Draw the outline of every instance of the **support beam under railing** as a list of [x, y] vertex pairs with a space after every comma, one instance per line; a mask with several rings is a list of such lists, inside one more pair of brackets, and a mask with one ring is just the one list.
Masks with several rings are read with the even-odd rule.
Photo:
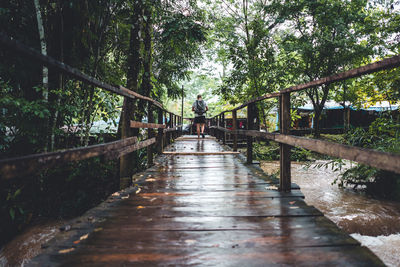
[[[256, 114], [255, 113], [255, 105], [256, 104], [252, 103], [247, 106], [247, 130], [253, 130], [254, 128], [254, 119]], [[249, 136], [247, 136], [247, 164], [252, 164], [253, 162], [253, 137]]]
[[237, 146], [238, 148], [237, 141], [238, 140], [236, 131], [237, 127], [237, 112], [238, 111], [234, 110], [232, 112], [232, 130], [234, 131], [233, 136], [233, 151], [237, 151]]
[[[153, 165], [153, 145], [147, 147], [147, 166], [150, 167]], [[152, 105], [149, 101], [148, 104], [148, 122], [150, 123], [154, 123], [154, 117]], [[148, 129], [148, 139], [150, 139], [154, 137], [154, 133], [153, 129], [149, 128]]]
[[[290, 163], [291, 146], [284, 144], [280, 143], [280, 185], [279, 190], [285, 192], [291, 192], [291, 161]], [[279, 105], [279, 115], [280, 121], [279, 126], [281, 134], [290, 134], [290, 125], [291, 121], [290, 110], [290, 93], [284, 93], [279, 98], [280, 107]]]

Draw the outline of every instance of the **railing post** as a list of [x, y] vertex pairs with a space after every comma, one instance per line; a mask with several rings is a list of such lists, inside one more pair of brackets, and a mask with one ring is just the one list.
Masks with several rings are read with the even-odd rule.
[[219, 130], [220, 124], [220, 115], [219, 115], [215, 118], [217, 118], [217, 126], [218, 128], [216, 129], [216, 133], [218, 141], [222, 140], [221, 139], [221, 133], [220, 135], [221, 131]]
[[[222, 129], [224, 127], [223, 114], [221, 114], [220, 117], [220, 121], [219, 125]], [[224, 131], [220, 130], [220, 140], [223, 141], [224, 133]]]
[[[223, 143], [225, 146], [226, 142], [226, 132], [224, 131], [222, 133], [222, 137]], [[226, 113], [222, 113], [222, 127], [225, 128], [225, 116], [224, 114]]]
[[216, 128], [215, 128], [217, 124], [216, 123], [216, 119], [214, 116], [211, 120], [211, 124], [214, 128], [211, 129], [213, 130], [209, 129], [212, 130], [209, 132], [212, 132], [212, 136], [216, 137], [217, 139], [217, 132]]
[[[120, 189], [123, 189], [131, 185], [131, 177], [134, 172], [135, 156], [134, 152], [129, 154], [125, 155], [120, 158], [120, 168], [119, 173], [120, 179], [119, 177], [120, 182], [119, 183]], [[121, 119], [121, 139], [129, 138], [135, 135], [135, 131], [130, 126], [130, 122], [133, 118], [133, 109], [134, 101], [130, 98], [125, 97], [123, 107]]]
[[[290, 161], [291, 147], [288, 145], [280, 143], [280, 186], [279, 191], [290, 192], [291, 190], [291, 163]], [[280, 105], [279, 109], [280, 113], [279, 115], [280, 121], [280, 134], [289, 134], [290, 130], [291, 117], [290, 114], [290, 93], [285, 93], [280, 95], [279, 99]]]
[[[158, 130], [157, 139], [157, 152], [160, 154], [162, 154], [164, 145], [163, 142], [163, 128], [159, 128]], [[157, 123], [160, 124], [164, 124], [163, 121], [163, 110], [160, 108], [158, 108], [158, 114]]]
[[180, 135], [180, 131], [181, 133], [180, 128], [181, 130], [180, 125], [181, 125], [180, 121], [180, 117], [181, 116], [177, 115], [177, 125], [179, 126], [177, 132], [177, 137], [181, 136]]
[[[256, 104], [252, 103], [247, 106], [247, 130], [252, 130], [254, 129], [255, 107], [254, 109], [255, 105]], [[253, 137], [249, 136], [247, 136], [247, 164], [252, 164], [253, 160]]]
[[[163, 143], [164, 147], [163, 148], [167, 146], [168, 144], [168, 132], [164, 133], [163, 134]], [[164, 118], [164, 122], [167, 127], [166, 128], [167, 130], [168, 126], [167, 117], [167, 113], [165, 110], [163, 113]]]
[[[215, 127], [216, 126], [215, 123], [215, 118], [211, 118], [210, 122], [210, 126], [211, 126]], [[216, 137], [216, 130], [215, 128], [211, 128], [210, 131], [212, 133], [211, 135], [215, 137]]]
[[180, 129], [179, 133], [181, 133], [178, 135], [182, 136], [183, 134], [183, 117], [179, 116], [179, 125], [181, 126]]
[[[153, 165], [153, 145], [151, 145], [147, 147], [147, 166], [149, 167]], [[154, 118], [153, 113], [152, 106], [151, 102], [148, 102], [148, 123], [154, 123]], [[154, 136], [154, 134], [153, 129], [149, 128], [148, 129], [148, 139], [153, 138]]]
[[234, 133], [233, 134], [233, 151], [237, 152], [237, 132], [236, 134], [237, 126], [237, 112], [238, 111], [234, 110], [232, 112], [232, 129]]
[[[174, 124], [173, 126], [173, 114], [171, 113], [169, 113], [169, 124], [170, 128], [173, 128]], [[171, 140], [173, 137], [173, 132], [169, 132], [168, 135], [168, 144], [171, 144]]]
[[177, 130], [176, 132], [177, 124], [177, 117], [178, 116], [174, 115], [174, 127], [175, 131], [173, 133], [173, 139], [175, 140], [177, 136]]

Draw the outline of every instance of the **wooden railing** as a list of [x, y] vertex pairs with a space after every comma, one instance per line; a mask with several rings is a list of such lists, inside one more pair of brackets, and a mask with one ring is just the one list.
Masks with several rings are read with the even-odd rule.
[[[153, 99], [139, 94], [121, 86], [116, 86], [104, 83], [96, 79], [85, 74], [80, 71], [50, 57], [45, 56], [33, 49], [24, 45], [0, 32], [0, 46], [25, 56], [33, 60], [54, 70], [86, 83], [122, 96], [131, 99], [139, 99], [148, 103], [148, 123], [131, 121], [130, 128], [148, 128], [147, 139], [139, 142], [137, 136], [128, 137], [114, 142], [47, 153], [37, 154], [1, 160], [0, 161], [0, 179], [9, 179], [35, 173], [41, 170], [62, 164], [71, 161], [78, 161], [103, 155], [110, 159], [117, 159], [143, 148], [147, 148], [147, 161], [148, 165], [152, 165], [153, 161], [153, 145], [157, 143], [157, 153], [162, 153], [163, 148], [180, 135], [183, 119], [179, 116], [165, 109], [162, 104]], [[154, 122], [153, 114], [154, 110], [158, 112], [157, 123]], [[159, 129], [156, 136], [152, 129]]]
[[[247, 162], [252, 164], [253, 146], [253, 138], [257, 138], [271, 140], [278, 142], [280, 146], [280, 185], [279, 190], [287, 192], [291, 190], [290, 154], [292, 146], [299, 147], [323, 154], [339, 158], [350, 160], [388, 171], [400, 173], [400, 155], [396, 154], [367, 149], [316, 139], [307, 138], [290, 135], [290, 125], [291, 121], [290, 110], [290, 94], [299, 91], [348, 79], [361, 76], [382, 70], [395, 68], [400, 66], [400, 55], [383, 60], [341, 73], [295, 86], [290, 87], [278, 92], [264, 95], [253, 99], [231, 110], [223, 112], [209, 119], [211, 124], [210, 131], [214, 135], [225, 144], [226, 133], [233, 135], [233, 150], [237, 152], [237, 136], [242, 135], [247, 136]], [[257, 110], [256, 103], [266, 99], [279, 97], [279, 133], [272, 133], [259, 131], [259, 127], [254, 127], [259, 121]], [[237, 111], [247, 107], [247, 120], [248, 124], [246, 130], [236, 129], [237, 125]], [[232, 112], [232, 129], [225, 129], [225, 113]]]

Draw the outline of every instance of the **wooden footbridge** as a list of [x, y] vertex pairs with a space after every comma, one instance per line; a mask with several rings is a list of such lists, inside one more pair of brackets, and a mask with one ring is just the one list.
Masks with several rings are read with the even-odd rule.
[[[381, 266], [381, 262], [376, 256], [342, 231], [315, 208], [306, 204], [300, 191], [296, 189], [289, 193], [276, 191], [278, 184], [264, 178], [256, 168], [247, 167], [235, 154], [227, 152], [214, 138], [198, 139], [185, 136], [177, 139], [175, 143], [168, 148], [168, 154], [157, 159], [156, 164], [138, 177], [136, 192], [124, 192], [117, 199], [113, 197], [102, 206], [91, 211], [79, 221], [86, 222], [72, 225], [73, 231], [61, 234], [57, 239], [51, 243], [49, 249], [32, 261], [29, 266], [126, 266], [130, 265], [145, 266], [252, 266], [286, 265], [307, 266]], [[87, 216], [99, 222], [88, 223]]]
[[[183, 118], [164, 109], [160, 103], [146, 96], [142, 96], [125, 88], [105, 84], [47, 56], [41, 54], [0, 33], [0, 44], [7, 49], [18, 52], [70, 77], [122, 96], [127, 100], [147, 102], [147, 114], [148, 122], [125, 120], [125, 128], [147, 128], [147, 135], [130, 135], [129, 130], [122, 134], [121, 140], [109, 143], [10, 159], [0, 161], [1, 179], [11, 180], [71, 161], [77, 161], [98, 156], [119, 159], [121, 163], [121, 187], [130, 186], [112, 195], [109, 199], [80, 218], [73, 221], [71, 230], [62, 232], [48, 244], [44, 244], [42, 253], [30, 262], [29, 266], [180, 266], [184, 265], [229, 266], [271, 266], [275, 265], [318, 266], [379, 266], [384, 265], [374, 254], [343, 232], [315, 208], [306, 204], [298, 187], [291, 183], [290, 164], [290, 150], [293, 145], [324, 154], [351, 160], [390, 171], [400, 173], [400, 155], [364, 149], [319, 140], [290, 136], [290, 93], [400, 66], [400, 57], [397, 56], [342, 73], [286, 89], [276, 93], [257, 97], [238, 107], [209, 119], [208, 124], [212, 136], [201, 139], [181, 135]], [[276, 181], [264, 175], [253, 163], [252, 143], [261, 139], [271, 140], [280, 143], [280, 179]], [[280, 133], [260, 132], [257, 103], [266, 99], [279, 97]], [[131, 152], [147, 147], [148, 169], [144, 173], [134, 174], [130, 172]], [[247, 157], [242, 161], [237, 153], [237, 138], [239, 134], [247, 137]], [[237, 110], [247, 108], [247, 130], [236, 128]], [[224, 118], [226, 112], [232, 112], [233, 130], [225, 129]], [[233, 135], [233, 151], [224, 146], [226, 134]]]

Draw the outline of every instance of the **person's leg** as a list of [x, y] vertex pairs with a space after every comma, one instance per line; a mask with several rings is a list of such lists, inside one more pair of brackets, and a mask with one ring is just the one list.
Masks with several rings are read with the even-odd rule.
[[205, 123], [202, 123], [201, 126], [201, 134], [204, 134]]
[[199, 139], [200, 137], [200, 123], [196, 123], [197, 132], [198, 136]]

